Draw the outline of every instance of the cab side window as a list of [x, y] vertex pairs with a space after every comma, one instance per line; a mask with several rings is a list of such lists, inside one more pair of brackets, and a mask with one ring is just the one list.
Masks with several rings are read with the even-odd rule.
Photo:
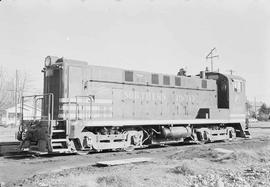
[[232, 79], [234, 92], [235, 92], [239, 93], [243, 91], [243, 82], [240, 80], [238, 80]]

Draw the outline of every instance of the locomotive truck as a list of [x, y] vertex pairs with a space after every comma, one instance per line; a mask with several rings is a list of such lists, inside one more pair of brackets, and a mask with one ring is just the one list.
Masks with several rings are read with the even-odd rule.
[[49, 56], [45, 60], [45, 64], [42, 71], [44, 75], [43, 95], [26, 96], [22, 97], [22, 106], [31, 99], [36, 107], [41, 106], [42, 112], [41, 116], [37, 116], [35, 110], [32, 116], [24, 116], [22, 109], [22, 117], [17, 137], [21, 142], [21, 149], [49, 153], [66, 153], [82, 151], [125, 150], [144, 147], [152, 145], [162, 145], [181, 142], [209, 142], [231, 140], [237, 137], [246, 138], [250, 136], [247, 125], [246, 112], [245, 79], [235, 75], [228, 75], [217, 72], [202, 72], [195, 76], [188, 76], [180, 72], [176, 75], [163, 74], [92, 65], [88, 65], [87, 62]]

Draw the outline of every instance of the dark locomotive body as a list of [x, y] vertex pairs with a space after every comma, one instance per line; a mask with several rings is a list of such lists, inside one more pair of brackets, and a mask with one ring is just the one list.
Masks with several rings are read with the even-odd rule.
[[18, 138], [22, 141], [22, 147], [44, 152], [69, 152], [81, 150], [92, 150], [99, 151], [107, 149], [123, 149], [136, 148], [154, 144], [164, 144], [185, 141], [212, 141], [232, 139], [236, 136], [245, 137], [249, 135], [246, 125], [246, 109], [245, 80], [238, 76], [226, 75], [215, 72], [201, 72], [200, 76], [178, 76], [127, 70], [122, 69], [89, 65], [85, 62], [53, 57], [47, 57], [45, 61], [44, 74], [44, 96], [35, 96], [33, 100], [42, 99], [42, 114], [41, 119], [26, 120], [22, 119]]

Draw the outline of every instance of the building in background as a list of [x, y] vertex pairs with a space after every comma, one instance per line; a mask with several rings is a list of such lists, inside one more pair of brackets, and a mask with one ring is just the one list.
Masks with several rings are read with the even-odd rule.
[[[0, 118], [1, 118], [0, 124], [3, 126], [15, 126], [15, 106], [8, 108], [2, 111], [1, 114]], [[23, 110], [23, 114], [27, 119], [29, 116], [29, 119], [33, 117], [34, 116], [38, 117], [36, 118], [41, 118], [41, 110], [39, 106], [35, 108], [33, 104], [34, 103], [24, 103]], [[17, 104], [17, 116], [16, 125], [18, 125], [21, 117], [21, 104]]]

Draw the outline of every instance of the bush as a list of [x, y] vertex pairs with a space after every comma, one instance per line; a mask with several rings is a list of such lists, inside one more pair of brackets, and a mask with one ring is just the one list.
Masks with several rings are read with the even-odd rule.
[[114, 186], [112, 187], [116, 186], [119, 187], [132, 186], [132, 182], [128, 178], [121, 176], [113, 175], [109, 175], [111, 176], [101, 176], [96, 179], [96, 184], [97, 182], [98, 186]]
[[171, 169], [171, 172], [175, 174], [181, 174], [186, 176], [187, 175], [194, 175], [194, 171], [189, 167], [187, 166], [189, 165], [184, 164], [180, 166], [178, 166], [176, 167]]
[[269, 119], [269, 114], [266, 114], [263, 113], [259, 114], [260, 115], [256, 118], [260, 121], [268, 121]]

